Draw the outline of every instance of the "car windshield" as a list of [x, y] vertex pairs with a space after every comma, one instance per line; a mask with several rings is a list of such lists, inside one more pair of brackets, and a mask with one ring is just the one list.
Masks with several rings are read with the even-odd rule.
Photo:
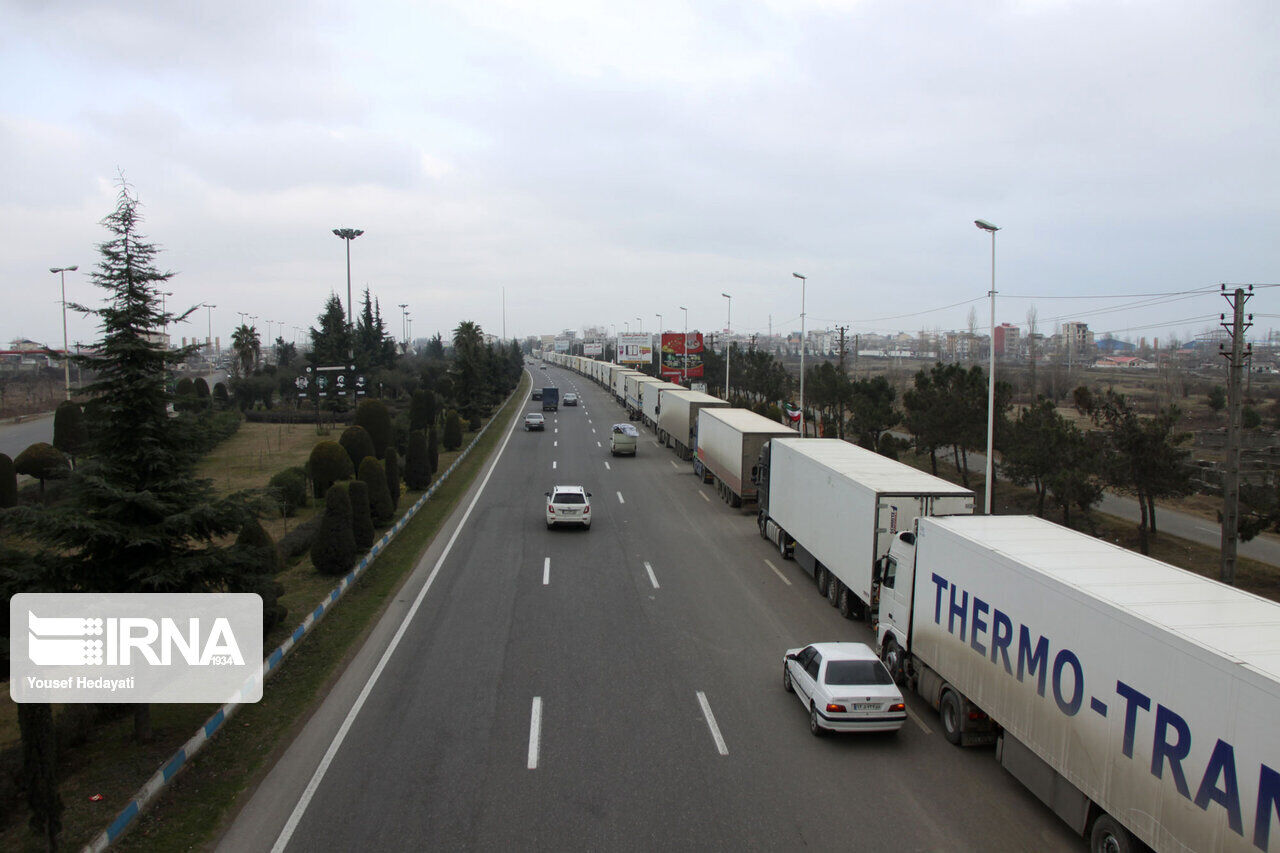
[[585, 503], [585, 498], [583, 494], [574, 492], [575, 493], [557, 493], [553, 499], [553, 503], [564, 504], [581, 504]]
[[638, 436], [638, 431], [632, 424], [615, 424], [613, 427], [613, 432], [624, 435], [633, 436]]
[[825, 683], [834, 685], [892, 684], [892, 678], [881, 662], [877, 660], [828, 661], [825, 677]]

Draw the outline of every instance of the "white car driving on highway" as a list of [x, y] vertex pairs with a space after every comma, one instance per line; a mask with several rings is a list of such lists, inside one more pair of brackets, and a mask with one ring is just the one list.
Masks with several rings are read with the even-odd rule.
[[557, 525], [574, 524], [589, 529], [591, 522], [591, 513], [590, 494], [582, 486], [570, 485], [555, 485], [552, 490], [545, 493], [546, 501], [546, 525], [549, 530]]
[[854, 642], [830, 642], [787, 650], [784, 659], [783, 687], [789, 692], [794, 692], [809, 713], [810, 730], [816, 737], [829, 731], [894, 732], [901, 728], [907, 718], [904, 699], [885, 666], [867, 645]]

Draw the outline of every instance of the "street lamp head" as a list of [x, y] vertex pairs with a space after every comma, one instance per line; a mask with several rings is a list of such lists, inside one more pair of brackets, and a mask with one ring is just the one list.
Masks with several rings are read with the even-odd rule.
[[793, 272], [793, 277], [794, 277], [801, 280], [806, 280], [806, 276], [800, 274], [795, 272]]
[[687, 311], [688, 309], [684, 306], [679, 306], [679, 309], [683, 311]]
[[357, 229], [344, 228], [342, 229], [333, 229], [333, 233], [334, 235], [346, 240], [352, 240], [364, 233], [363, 230]]
[[997, 226], [982, 219], [978, 219], [974, 221], [975, 226], [985, 231], [993, 233], [1001, 229]]
[[66, 267], [56, 268], [50, 268], [50, 272], [55, 274], [59, 274], [68, 271], [75, 271], [78, 269], [78, 265], [71, 265]]
[[730, 294], [722, 292], [722, 296], [726, 298], [732, 298]]

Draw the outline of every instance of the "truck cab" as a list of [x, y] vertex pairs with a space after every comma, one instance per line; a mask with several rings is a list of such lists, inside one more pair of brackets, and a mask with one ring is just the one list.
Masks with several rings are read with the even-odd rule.
[[543, 411], [558, 411], [559, 397], [559, 392], [558, 387], [543, 387], [541, 397]]

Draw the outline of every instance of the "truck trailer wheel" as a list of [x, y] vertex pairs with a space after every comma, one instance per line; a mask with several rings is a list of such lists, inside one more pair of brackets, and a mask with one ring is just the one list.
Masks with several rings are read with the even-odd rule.
[[1136, 847], [1130, 833], [1108, 814], [1103, 813], [1095, 820], [1090, 835], [1089, 849], [1094, 853], [1133, 853]]
[[939, 709], [944, 735], [948, 741], [955, 745], [960, 745], [962, 736], [963, 712], [962, 702], [958, 694], [953, 690], [947, 690], [941, 697]]
[[819, 564], [815, 568], [815, 580], [818, 594], [825, 597], [828, 591], [830, 581], [830, 577], [826, 569]]
[[787, 538], [786, 532], [779, 527], [778, 534], [778, 545], [780, 557], [785, 560], [791, 558], [786, 544]]
[[855, 597], [848, 587], [842, 584], [837, 604], [837, 609], [844, 618], [849, 619], [854, 619], [854, 605]]
[[827, 598], [828, 602], [831, 606], [836, 607], [843, 588], [843, 584], [840, 580], [829, 573]]

